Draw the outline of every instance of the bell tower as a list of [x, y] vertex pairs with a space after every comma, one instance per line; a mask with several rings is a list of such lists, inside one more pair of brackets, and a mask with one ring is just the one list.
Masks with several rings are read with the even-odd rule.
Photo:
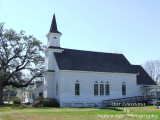
[[62, 33], [58, 31], [56, 20], [55, 14], [54, 13], [51, 25], [50, 30], [48, 34], [46, 36], [48, 39], [47, 47], [51, 47], [49, 46], [54, 47], [60, 47], [60, 37], [62, 34]]
[[44, 75], [44, 82], [43, 97], [45, 98], [49, 97], [50, 98], [54, 98], [58, 99], [58, 95], [55, 94], [57, 93], [53, 91], [56, 91], [56, 87], [55, 85], [57, 84], [58, 78], [56, 78], [56, 72], [58, 72], [59, 71], [55, 56], [55, 53], [62, 53], [64, 51], [60, 46], [60, 37], [62, 34], [62, 33], [58, 31], [57, 26], [55, 15], [54, 13], [51, 25], [49, 32], [46, 36], [48, 40], [47, 45], [45, 51], [45, 65], [44, 72], [45, 70]]

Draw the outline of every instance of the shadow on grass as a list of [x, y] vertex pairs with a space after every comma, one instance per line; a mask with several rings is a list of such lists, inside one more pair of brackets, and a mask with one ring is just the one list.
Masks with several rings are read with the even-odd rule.
[[55, 108], [56, 109], [61, 109], [58, 107], [32, 107], [30, 108], [41, 109], [51, 109]]
[[0, 107], [11, 107], [13, 105], [11, 104], [2, 104], [4, 105], [0, 105]]
[[115, 107], [107, 107], [105, 108], [101, 108], [101, 110], [109, 110], [120, 111], [124, 111]]
[[31, 108], [29, 105], [21, 104], [8, 104], [4, 103], [6, 104], [0, 105], [1, 110], [2, 109], [4, 108], [9, 109], [7, 108], [12, 109], [18, 109]]

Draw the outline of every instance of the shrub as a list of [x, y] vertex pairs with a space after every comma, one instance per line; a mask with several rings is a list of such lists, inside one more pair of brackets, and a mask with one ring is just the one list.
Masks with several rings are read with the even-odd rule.
[[37, 99], [34, 103], [33, 102], [31, 106], [35, 107], [39, 107], [37, 106], [40, 105], [40, 101], [37, 101]]
[[32, 106], [37, 107], [59, 107], [59, 103], [56, 99], [52, 98], [37, 98], [33, 104], [32, 105]]
[[19, 104], [17, 105], [21, 104], [21, 99], [19, 98], [13, 98], [12, 101], [13, 99], [13, 104]]

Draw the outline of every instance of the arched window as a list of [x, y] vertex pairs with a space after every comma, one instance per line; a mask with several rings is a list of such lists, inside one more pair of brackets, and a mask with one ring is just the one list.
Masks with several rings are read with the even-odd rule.
[[98, 95], [98, 82], [96, 81], [94, 85], [94, 95]]
[[110, 95], [110, 88], [108, 80], [105, 85], [105, 91], [106, 95]]
[[102, 81], [100, 84], [100, 95], [104, 95], [104, 85]]
[[80, 84], [78, 80], [77, 80], [75, 84], [75, 95], [78, 95], [76, 96], [80, 95]]
[[122, 84], [122, 95], [126, 95], [126, 85], [124, 81]]

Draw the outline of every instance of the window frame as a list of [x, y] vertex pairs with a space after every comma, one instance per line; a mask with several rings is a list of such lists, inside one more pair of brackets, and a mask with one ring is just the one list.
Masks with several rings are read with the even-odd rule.
[[94, 95], [97, 96], [98, 96], [98, 90], [99, 86], [98, 88], [98, 82], [96, 81], [94, 85]]
[[104, 85], [102, 81], [100, 84], [100, 94], [101, 96], [104, 95]]
[[75, 86], [75, 96], [80, 96], [80, 85], [79, 81], [76, 81]]
[[125, 82], [123, 82], [122, 87], [122, 95], [126, 95], [126, 86]]
[[109, 82], [106, 82], [105, 87], [105, 95], [110, 95], [110, 86]]

